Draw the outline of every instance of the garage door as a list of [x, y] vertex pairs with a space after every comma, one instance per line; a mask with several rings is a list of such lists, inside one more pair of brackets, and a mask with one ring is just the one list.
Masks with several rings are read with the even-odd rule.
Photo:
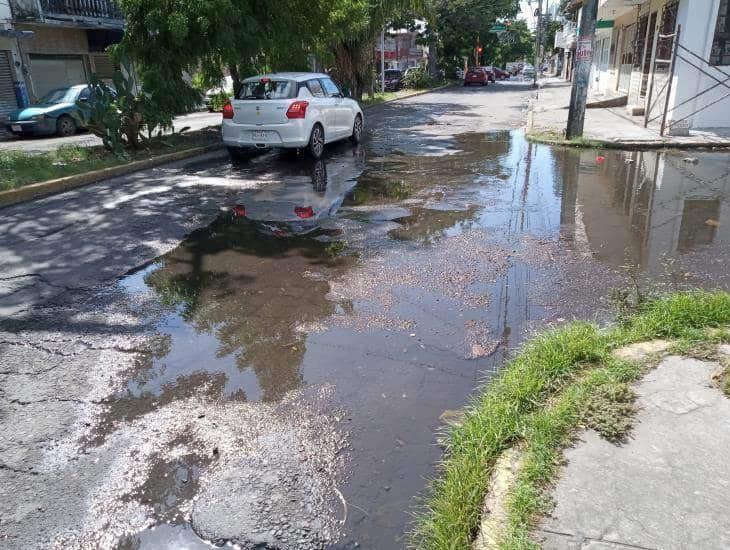
[[35, 96], [38, 100], [51, 90], [56, 88], [88, 82], [85, 64], [82, 56], [64, 57], [38, 56], [30, 55], [31, 79]]
[[17, 109], [17, 104], [13, 86], [13, 81], [11, 67], [11, 57], [9, 51], [0, 50], [0, 120], [5, 118], [7, 114]]

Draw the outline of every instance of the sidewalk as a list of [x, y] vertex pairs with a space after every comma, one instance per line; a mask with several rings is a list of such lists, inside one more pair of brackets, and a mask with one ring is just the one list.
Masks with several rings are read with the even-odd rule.
[[527, 125], [527, 136], [536, 141], [572, 145], [600, 145], [613, 148], [638, 148], [677, 147], [681, 148], [704, 147], [730, 147], [730, 128], [691, 130], [689, 136], [660, 136], [658, 126], [643, 127], [643, 116], [633, 117], [627, 114], [625, 107], [587, 109], [583, 139], [579, 142], [567, 142], [563, 137], [567, 122], [571, 83], [555, 78], [550, 78], [542, 81], [539, 89], [531, 102]]
[[[639, 413], [630, 440], [621, 446], [609, 443], [592, 431], [585, 432], [580, 443], [565, 453], [566, 465], [552, 495], [556, 505], [551, 517], [542, 522], [536, 535], [543, 549], [569, 550], [674, 549], [686, 548], [719, 549], [730, 548], [730, 470], [730, 400], [712, 381], [721, 368], [718, 362], [669, 355], [636, 386]], [[720, 345], [718, 355], [720, 362], [730, 360], [730, 345]]]

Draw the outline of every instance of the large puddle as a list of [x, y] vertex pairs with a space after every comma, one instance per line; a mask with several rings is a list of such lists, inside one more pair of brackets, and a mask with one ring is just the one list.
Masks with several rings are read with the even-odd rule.
[[[402, 548], [413, 508], [439, 458], [438, 431], [480, 383], [488, 379], [530, 331], [575, 317], [609, 320], [613, 301], [631, 300], [634, 292], [692, 287], [728, 288], [727, 262], [730, 251], [730, 158], [725, 153], [604, 152], [559, 149], [527, 143], [519, 131], [448, 137], [424, 144], [416, 137], [389, 144], [387, 154], [340, 146], [318, 163], [265, 156], [242, 166], [212, 163], [191, 168], [190, 179], [244, 179], [250, 188], [235, 195], [215, 224], [195, 232], [175, 250], [120, 281], [131, 296], [152, 296], [159, 305], [148, 317], [160, 343], [153, 355], [130, 374], [127, 388], [112, 400], [93, 444], [100, 445], [119, 423], [132, 421], [162, 405], [200, 395], [212, 407], [238, 402], [270, 407], [319, 388], [328, 388], [327, 407], [336, 412], [337, 430], [347, 442], [340, 467], [327, 473], [335, 505], [321, 507], [322, 513], [337, 513], [337, 526], [318, 538], [309, 529], [282, 523], [274, 497], [267, 506], [259, 497], [241, 496], [236, 506], [262, 508], [258, 521], [271, 547]], [[156, 466], [168, 483], [148, 483], [136, 497], [154, 503], [159, 525], [125, 541], [125, 548], [206, 548], [176, 505], [195, 496], [197, 480], [211, 463], [187, 454]], [[226, 541], [226, 526], [217, 526], [218, 542]]]

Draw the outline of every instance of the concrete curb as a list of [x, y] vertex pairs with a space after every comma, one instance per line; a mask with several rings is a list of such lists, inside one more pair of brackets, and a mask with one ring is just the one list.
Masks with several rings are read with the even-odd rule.
[[590, 138], [585, 138], [586, 142], [572, 142], [568, 140], [545, 138], [536, 135], [528, 130], [525, 137], [530, 141], [536, 143], [577, 148], [596, 148], [630, 150], [655, 149], [730, 149], [730, 141], [716, 142], [711, 141], [693, 142], [674, 142], [669, 140], [665, 141], [658, 140], [654, 141], [607, 141]]
[[124, 175], [169, 163], [200, 155], [223, 148], [223, 143], [216, 143], [206, 146], [193, 148], [115, 166], [99, 170], [41, 182], [14, 189], [0, 192], [0, 208], [60, 193], [104, 180]]

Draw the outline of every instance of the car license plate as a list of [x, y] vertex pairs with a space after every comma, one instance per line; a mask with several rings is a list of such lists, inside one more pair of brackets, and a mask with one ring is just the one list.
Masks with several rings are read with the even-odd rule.
[[268, 135], [268, 132], [264, 130], [256, 130], [252, 131], [252, 136], [254, 140], [266, 140]]
[[11, 125], [11, 127], [12, 131], [16, 132], [20, 132], [22, 129], [20, 125]]

